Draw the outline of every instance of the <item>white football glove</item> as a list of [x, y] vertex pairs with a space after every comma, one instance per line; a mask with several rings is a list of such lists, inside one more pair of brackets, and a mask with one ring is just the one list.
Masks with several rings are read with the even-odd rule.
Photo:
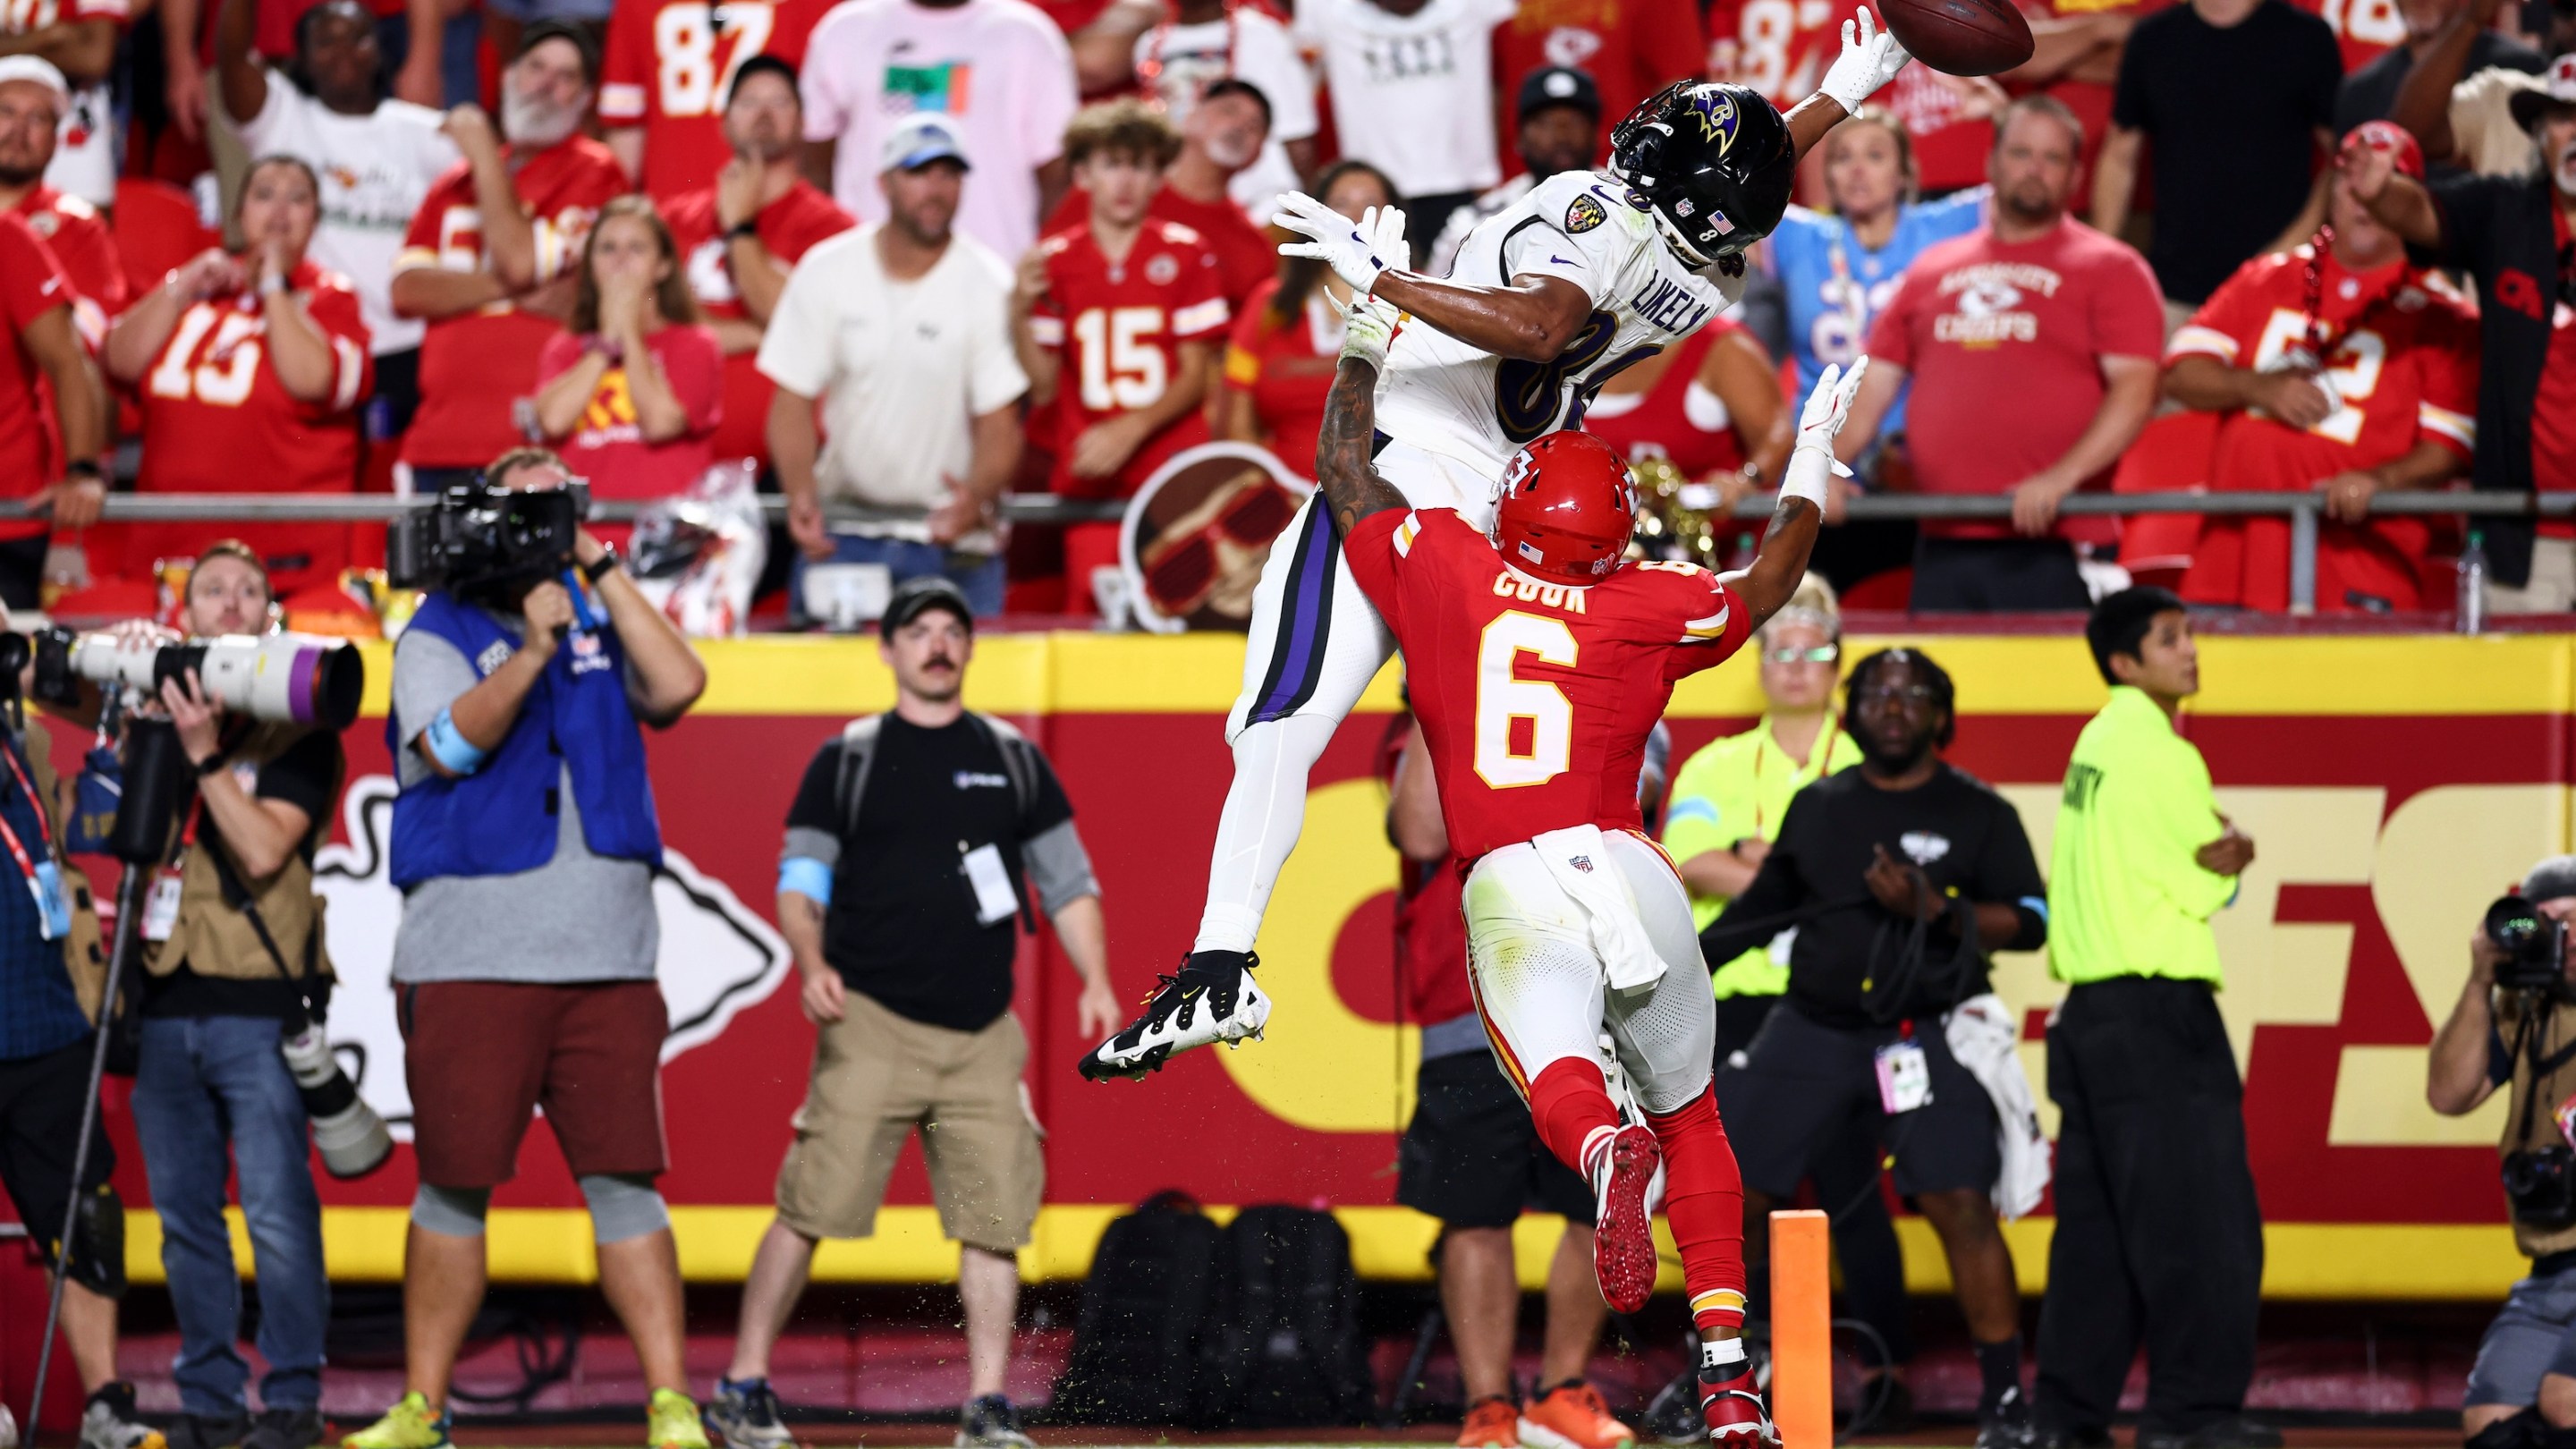
[[1851, 477], [1850, 469], [1835, 459], [1833, 443], [1844, 425], [1869, 359], [1862, 355], [1846, 371], [1836, 365], [1827, 365], [1802, 409], [1795, 446], [1780, 489], [1782, 497], [1804, 497], [1821, 511], [1825, 505], [1826, 484], [1829, 476]]
[[1395, 206], [1370, 207], [1356, 224], [1303, 192], [1286, 194], [1272, 223], [1310, 239], [1280, 245], [1280, 255], [1323, 260], [1347, 284], [1363, 296], [1369, 295], [1383, 271], [1410, 264], [1410, 253], [1404, 244], [1405, 214]]
[[1363, 296], [1352, 303], [1343, 313], [1344, 337], [1340, 352], [1341, 358], [1361, 360], [1383, 372], [1391, 344], [1401, 324], [1402, 314], [1392, 305]]
[[1855, 19], [1842, 22], [1842, 49], [1817, 90], [1840, 104], [1847, 114], [1856, 113], [1872, 94], [1893, 79], [1912, 58], [1891, 32], [1881, 30], [1869, 7], [1861, 5]]

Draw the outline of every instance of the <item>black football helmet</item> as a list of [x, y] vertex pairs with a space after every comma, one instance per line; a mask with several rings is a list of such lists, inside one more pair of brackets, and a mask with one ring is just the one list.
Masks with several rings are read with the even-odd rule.
[[1770, 233], [1783, 217], [1795, 180], [1796, 150], [1784, 118], [1764, 96], [1748, 87], [1726, 83], [1678, 81], [1637, 106], [1611, 133], [1611, 168], [1647, 204], [1666, 240], [1688, 259], [1703, 267], [1746, 249]]

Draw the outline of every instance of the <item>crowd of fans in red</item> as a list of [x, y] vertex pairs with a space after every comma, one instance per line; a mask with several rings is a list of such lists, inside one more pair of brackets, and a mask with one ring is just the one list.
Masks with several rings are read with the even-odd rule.
[[[223, 534], [246, 536], [292, 592], [376, 559], [374, 531], [318, 524], [98, 524], [122, 440], [142, 493], [435, 490], [515, 445], [553, 445], [606, 499], [668, 498], [722, 459], [750, 458], [791, 503], [784, 556], [950, 573], [984, 609], [1087, 612], [1117, 526], [999, 527], [1004, 490], [1121, 499], [1177, 450], [1214, 437], [1260, 443], [1305, 472], [1339, 331], [1340, 282], [1273, 251], [1273, 199], [1304, 188], [1339, 210], [1402, 203], [1423, 266], [1444, 268], [1468, 228], [1551, 172], [1605, 160], [1607, 122], [1682, 73], [1742, 81], [1786, 105], [1812, 90], [1848, 9], [1819, 0], [1369, 0], [1107, 0], [157, 0], [5, 0], [0, 41], [0, 495], [35, 500], [40, 516], [0, 522], [0, 602], [134, 578]], [[1734, 498], [1778, 482], [1795, 397], [1825, 363], [1875, 358], [1846, 442], [1862, 489], [2012, 495], [2012, 520], [1835, 527], [1818, 556], [1852, 601], [1947, 609], [2074, 607], [2114, 562], [2212, 605], [2285, 608], [2289, 524], [2272, 518], [2062, 518], [2077, 489], [2322, 490], [2329, 506], [2318, 607], [2397, 612], [2447, 604], [2457, 522], [2370, 512], [2375, 492], [2469, 484], [2576, 492], [2576, 330], [2567, 217], [2576, 206], [2576, 67], [2566, 0], [2082, 0], [2033, 3], [2037, 53], [2018, 72], [1969, 81], [1913, 66], [1818, 151], [1743, 309], [1608, 384], [1587, 425]], [[2576, 604], [2576, 526], [2499, 527], [2497, 604], [2542, 610]], [[2499, 260], [2545, 214], [2559, 262], [2545, 277]], [[2516, 312], [2506, 371], [2479, 317]], [[873, 522], [824, 515], [834, 501], [875, 505]]]

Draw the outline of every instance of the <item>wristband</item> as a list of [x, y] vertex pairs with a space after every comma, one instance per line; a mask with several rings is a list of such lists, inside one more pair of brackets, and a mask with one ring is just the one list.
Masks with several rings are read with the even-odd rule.
[[91, 459], [76, 459], [65, 464], [63, 470], [64, 476], [70, 478], [104, 482], [105, 474], [99, 463]]
[[741, 222], [726, 230], [725, 239], [728, 243], [741, 240], [759, 240], [756, 219]]
[[287, 291], [288, 287], [286, 279], [282, 276], [272, 274], [261, 279], [256, 288], [258, 295], [263, 298]]
[[781, 861], [777, 890], [779, 894], [795, 893], [813, 900], [820, 905], [828, 906], [832, 897], [833, 867], [818, 859], [802, 856], [790, 856]]
[[1801, 446], [1796, 448], [1784, 472], [1779, 491], [1780, 499], [1800, 498], [1810, 502], [1821, 513], [1826, 506], [1827, 482], [1837, 468], [1831, 453], [1821, 446]]
[[581, 568], [582, 575], [587, 582], [596, 585], [606, 576], [620, 567], [622, 560], [614, 545], [604, 545], [600, 558]]
[[442, 708], [421, 736], [422, 743], [432, 758], [451, 773], [460, 776], [473, 773], [487, 759], [487, 752], [468, 741], [453, 723], [451, 708]]
[[228, 767], [225, 755], [219, 750], [203, 761], [195, 763], [192, 768], [196, 777], [202, 779], [221, 773]]

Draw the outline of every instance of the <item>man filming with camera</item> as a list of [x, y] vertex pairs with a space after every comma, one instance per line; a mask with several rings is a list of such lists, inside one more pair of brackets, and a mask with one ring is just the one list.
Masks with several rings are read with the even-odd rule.
[[[194, 670], [162, 683], [154, 704], [167, 713], [196, 779], [195, 803], [180, 817], [143, 912], [145, 976], [133, 1113], [162, 1234], [162, 1257], [182, 1343], [173, 1370], [183, 1413], [170, 1431], [171, 1449], [307, 1449], [323, 1436], [319, 1397], [329, 1299], [305, 1098], [285, 1053], [303, 1045], [336, 1078], [316, 1028], [332, 983], [311, 867], [345, 778], [345, 757], [336, 728], [229, 711]], [[191, 640], [264, 635], [272, 629], [273, 601], [265, 565], [247, 545], [226, 540], [206, 549], [189, 573], [181, 622]], [[225, 1215], [228, 1179], [235, 1164], [259, 1290], [260, 1414], [249, 1416], [244, 1393], [250, 1370], [239, 1349], [242, 1296]], [[337, 1173], [372, 1169], [392, 1145], [370, 1112], [354, 1160], [324, 1130], [326, 1159]], [[155, 648], [172, 638], [155, 625], [121, 629], [129, 647]]]
[[431, 557], [443, 582], [428, 593], [395, 650], [388, 741], [399, 777], [389, 850], [391, 878], [407, 897], [393, 959], [420, 1178], [407, 1239], [405, 1273], [406, 1393], [380, 1421], [346, 1440], [348, 1449], [435, 1449], [448, 1443], [448, 1381], [485, 1287], [484, 1219], [492, 1190], [511, 1177], [533, 1111], [540, 1105], [590, 1208], [602, 1290], [635, 1344], [650, 1394], [647, 1443], [654, 1449], [705, 1449], [705, 1433], [686, 1387], [680, 1274], [667, 1210], [653, 1182], [666, 1167], [657, 1068], [668, 1019], [655, 976], [660, 943], [652, 888], [662, 849], [640, 727], [672, 725], [704, 691], [705, 670], [683, 637], [622, 572], [617, 554], [574, 526], [584, 491], [551, 451], [518, 448], [486, 467], [482, 485], [443, 498], [425, 551], [404, 535], [388, 542], [398, 563]]
[[2576, 993], [2567, 922], [2576, 918], [2576, 854], [2545, 858], [2531, 868], [2517, 894], [2496, 902], [2471, 940], [2469, 976], [2459, 1001], [2438, 1031], [2430, 1052], [2427, 1097], [2435, 1112], [2465, 1116], [2502, 1088], [2510, 1093], [2501, 1153], [2501, 1172], [2518, 1248], [2534, 1261], [2482, 1338], [2464, 1397], [2462, 1428], [2469, 1449], [2553, 1449], [2576, 1436], [2576, 1150], [2571, 1150], [2566, 1106], [2576, 1094]]

